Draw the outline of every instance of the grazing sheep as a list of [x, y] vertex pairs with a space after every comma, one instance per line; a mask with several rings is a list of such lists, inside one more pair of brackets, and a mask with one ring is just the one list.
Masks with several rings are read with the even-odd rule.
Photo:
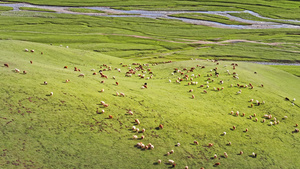
[[298, 127], [298, 124], [294, 125], [297, 127]]
[[103, 90], [102, 88], [100, 92], [104, 92], [104, 88]]
[[34, 51], [32, 48], [31, 52], [33, 53]]
[[134, 126], [132, 126], [132, 130], [135, 131], [136, 129], [136, 127]]
[[256, 123], [258, 120], [258, 118], [255, 118]]
[[205, 90], [202, 92], [207, 93], [207, 91]]
[[95, 73], [94, 71], [93, 75], [97, 75], [96, 71]]
[[211, 147], [214, 145], [211, 143], [209, 143], [208, 146]]
[[161, 160], [159, 158], [158, 163], [159, 164], [161, 164]]
[[194, 97], [196, 96], [192, 95], [192, 99], [196, 98]]
[[252, 116], [250, 114], [249, 119], [252, 119]]
[[112, 119], [114, 117], [111, 115], [109, 115], [109, 118]]
[[33, 61], [30, 61], [31, 64], [33, 64]]
[[298, 133], [299, 131], [300, 130], [296, 128], [295, 131], [296, 132]]
[[120, 95], [121, 96], [125, 97], [125, 94], [121, 92]]
[[190, 89], [189, 92], [193, 92], [193, 89]]
[[248, 128], [246, 128], [245, 132], [248, 132]]
[[253, 117], [256, 117], [256, 113], [255, 114], [254, 112]]
[[143, 135], [142, 134], [141, 139], [144, 139], [146, 137]]
[[216, 165], [214, 166], [219, 166], [220, 164], [220, 162], [218, 162], [214, 164]]
[[174, 164], [174, 161], [173, 160], [169, 160], [167, 161], [171, 164]]
[[53, 96], [53, 92], [50, 92], [50, 96]]
[[239, 111], [237, 111], [236, 114], [236, 116], [239, 116]]
[[216, 153], [214, 156], [215, 160], [217, 157]]
[[136, 132], [139, 133], [139, 128], [136, 128]]
[[172, 150], [171, 149], [170, 154], [173, 154], [174, 152], [174, 150]]
[[137, 135], [133, 135], [133, 139], [137, 139], [139, 137]]
[[188, 166], [185, 166], [185, 169], [188, 169]]
[[236, 93], [238, 94], [241, 94], [242, 90], [240, 90]]
[[171, 154], [168, 152], [165, 154], [168, 156]]
[[223, 135], [226, 135], [226, 132], [223, 132]]
[[243, 151], [240, 151], [240, 155], [244, 154], [243, 153]]
[[231, 145], [231, 142], [229, 142], [228, 145]]
[[103, 108], [101, 112], [102, 112], [102, 115], [105, 111]]
[[20, 72], [20, 70], [16, 68], [15, 67], [15, 72], [18, 73]]
[[135, 119], [135, 121], [139, 126], [140, 122], [138, 119]]
[[253, 157], [257, 157], [257, 154], [253, 152], [252, 155]]
[[237, 129], [236, 128], [236, 126], [233, 126], [233, 130]]
[[270, 122], [270, 126], [274, 125], [273, 124], [273, 122]]
[[44, 81], [44, 85], [47, 85], [47, 83], [48, 82]]
[[27, 74], [27, 70], [26, 72], [24, 69], [23, 74]]
[[67, 83], [71, 80], [67, 79], [66, 82]]
[[30, 50], [26, 49], [23, 51], [27, 52]]
[[144, 133], [145, 131], [144, 127], [141, 132]]
[[242, 115], [244, 118], [245, 114], [245, 113], [243, 113]]
[[105, 104], [102, 106], [107, 107], [109, 106], [109, 104]]
[[85, 76], [82, 72], [78, 77], [84, 77]]
[[265, 119], [263, 119], [262, 121], [264, 124], [265, 120]]
[[178, 148], [180, 145], [180, 143], [177, 143]]
[[231, 111], [231, 115], [233, 115], [234, 111]]
[[254, 100], [255, 99], [250, 99], [250, 102], [253, 102]]
[[169, 83], [171, 83], [171, 80], [169, 78]]
[[161, 123], [159, 126], [160, 129], [163, 129], [163, 125]]
[[225, 158], [229, 157], [228, 156], [228, 155], [225, 151], [224, 154]]
[[194, 143], [194, 144], [198, 145], [199, 143], [199, 142], [195, 140]]

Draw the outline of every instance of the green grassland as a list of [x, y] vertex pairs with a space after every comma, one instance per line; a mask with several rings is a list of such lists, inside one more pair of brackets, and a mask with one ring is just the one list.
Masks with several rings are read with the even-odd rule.
[[271, 67], [273, 67], [283, 70], [292, 74], [296, 76], [300, 77], [300, 70], [299, 66], [282, 65], [271, 65]]
[[[231, 60], [244, 59], [251, 61], [269, 61], [292, 62], [299, 62], [299, 45], [298, 43], [299, 33], [297, 29], [273, 29], [249, 30], [221, 29], [189, 24], [180, 21], [165, 19], [158, 19], [123, 17], [119, 18], [86, 16], [78, 15], [47, 13], [6, 11], [2, 13], [0, 21], [0, 39], [9, 39], [22, 40], [48, 44], [52, 43], [58, 45], [62, 43], [67, 44], [76, 48], [98, 52], [123, 58], [137, 58], [154, 62], [165, 60], [184, 60], [192, 58], [210, 58]], [[238, 41], [240, 43], [220, 43], [226, 40], [233, 40], [238, 39], [256, 41], [253, 43]], [[209, 44], [196, 43], [199, 41], [207, 41]]]
[[12, 7], [0, 6], [0, 11], [9, 11], [14, 9]]
[[20, 10], [33, 11], [47, 12], [54, 12], [56, 11], [46, 9], [31, 7], [20, 7]]
[[184, 13], [182, 14], [176, 14], [170, 15], [170, 16], [182, 18], [195, 19], [200, 20], [211, 21], [225, 24], [232, 25], [249, 25], [249, 24], [236, 21], [233, 21], [228, 18], [229, 17], [222, 16], [211, 14], [192, 13]]
[[[216, 162], [221, 162], [220, 168], [294, 168], [299, 165], [299, 133], [293, 133], [296, 124], [299, 120], [299, 110], [298, 99], [295, 106], [283, 98], [300, 98], [300, 93], [296, 91], [300, 79], [284, 71], [267, 66], [241, 62], [237, 62], [237, 68], [232, 70], [231, 62], [219, 61], [220, 65], [210, 61], [202, 60], [185, 61], [163, 64], [144, 66], [145, 69], [151, 68], [153, 79], [141, 79], [137, 74], [145, 74], [145, 78], [151, 76], [148, 71], [143, 73], [139, 71], [131, 77], [124, 77], [129, 66], [134, 67], [135, 60], [118, 58], [85, 50], [66, 48], [66, 43], [61, 46], [9, 40], [1, 40], [0, 45], [1, 50], [0, 59], [1, 65], [8, 63], [10, 67], [1, 66], [1, 120], [1, 139], [0, 144], [3, 150], [1, 161], [2, 168], [149, 168], [166, 168], [172, 165], [166, 164], [169, 158], [175, 161], [178, 168], [183, 168], [186, 164], [192, 168], [212, 168]], [[189, 81], [183, 81], [179, 84], [175, 83], [176, 78], [186, 75], [202, 75], [192, 81], [198, 81], [198, 85], [187, 85]], [[93, 76], [91, 69], [103, 69], [103, 64], [111, 66], [113, 70], [104, 72], [108, 79], [101, 78], [99, 74]], [[264, 114], [271, 114], [281, 123], [272, 127], [268, 125], [271, 120], [262, 121]], [[141, 141], [146, 144], [151, 143], [156, 147], [152, 150], [142, 150], [134, 146]], [[267, 102], [262, 105], [251, 108], [249, 100], [252, 99]], [[210, 76], [214, 81], [208, 79], [207, 74], [213, 74], [210, 70], [218, 66], [219, 78], [214, 75]], [[131, 131], [132, 126], [147, 129], [144, 134]], [[133, 140], [132, 135], [145, 135], [145, 140]], [[237, 87], [237, 84], [245, 85], [253, 83], [254, 89]], [[227, 70], [238, 73], [238, 80], [227, 74]], [[230, 111], [245, 113], [245, 117], [231, 115]], [[13, 72], [15, 68], [26, 70], [27, 74]], [[184, 75], [177, 73], [171, 74], [175, 68], [182, 70]], [[97, 108], [106, 110], [104, 114], [96, 114]], [[24, 48], [35, 49], [34, 53], [24, 52]], [[105, 108], [99, 103], [104, 100], [110, 106]], [[258, 122], [248, 116], [257, 113]], [[116, 96], [116, 92], [125, 92], [125, 97]], [[210, 88], [199, 88], [200, 84], [207, 85], [207, 80]], [[195, 67], [194, 72], [187, 73], [184, 68], [189, 69]], [[157, 130], [158, 124], [163, 124], [165, 129]], [[140, 89], [145, 82], [149, 85], [147, 89]], [[166, 156], [164, 155], [173, 149], [176, 153]], [[74, 66], [80, 68], [81, 72], [72, 71]], [[214, 91], [212, 87], [225, 88], [220, 91]], [[252, 152], [258, 153], [258, 158], [251, 157]], [[134, 119], [140, 119], [141, 125], [135, 124]], [[229, 154], [228, 158], [221, 157], [225, 151]], [[127, 110], [132, 110], [134, 115], [127, 115]], [[209, 143], [214, 143], [213, 148], [206, 147]], [[194, 140], [199, 141], [200, 145], [193, 145]], [[158, 159], [162, 160], [162, 164], [156, 165]], [[207, 66], [203, 70], [196, 65]], [[78, 77], [79, 73], [84, 73], [85, 77]], [[233, 125], [237, 126], [237, 130], [231, 130]], [[245, 155], [236, 155], [242, 150]], [[214, 154], [218, 154], [218, 159], [213, 159]], [[113, 115], [113, 119], [109, 119], [107, 115]], [[181, 142], [180, 148], [174, 145]], [[242, 89], [241, 95], [235, 93]], [[220, 80], [224, 80], [224, 84], [219, 84]], [[43, 85], [44, 81], [48, 81], [48, 85]], [[258, 87], [263, 83], [265, 87]], [[227, 135], [220, 135], [225, 131]], [[114, 69], [119, 68], [121, 73]], [[70, 82], [64, 83], [67, 78]], [[115, 85], [116, 80], [120, 85]], [[202, 90], [207, 90], [206, 95]], [[249, 132], [244, 132], [247, 127]], [[228, 141], [233, 144], [228, 146]], [[282, 118], [288, 116], [287, 120]], [[104, 92], [99, 91], [104, 88]], [[51, 91], [54, 95], [50, 96]], [[195, 99], [190, 98], [194, 95]]]

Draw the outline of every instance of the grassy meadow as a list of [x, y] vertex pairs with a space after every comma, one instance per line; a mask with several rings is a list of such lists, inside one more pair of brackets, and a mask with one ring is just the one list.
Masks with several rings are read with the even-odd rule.
[[[299, 83], [300, 79], [286, 72], [273, 68], [255, 64], [239, 62], [236, 70], [232, 70], [231, 62], [221, 61], [218, 67], [219, 77], [214, 76], [207, 77], [216, 66], [214, 62], [203, 60], [185, 61], [163, 64], [144, 66], [145, 70], [150, 68], [153, 73], [153, 79], [141, 79], [137, 74], [144, 74], [140, 71], [131, 77], [125, 77], [125, 73], [135, 61], [128, 59], [123, 59], [88, 51], [56, 46], [36, 43], [6, 40], [0, 43], [2, 51], [0, 55], [1, 64], [8, 63], [10, 67], [1, 66], [2, 114], [1, 120], [2, 140], [0, 144], [3, 149], [1, 164], [3, 168], [20, 167], [41, 168], [165, 168], [172, 165], [165, 164], [170, 159], [174, 160], [180, 169], [187, 165], [193, 168], [212, 168], [216, 162], [221, 162], [220, 168], [257, 168], [280, 167], [293, 168], [298, 165], [299, 133], [292, 133], [299, 118], [299, 105], [292, 106], [291, 101], [285, 101], [284, 97], [299, 98], [300, 93], [295, 91]], [[192, 81], [198, 81], [198, 85], [187, 85], [189, 81], [182, 81], [180, 85], [175, 82], [178, 77], [186, 75], [200, 75]], [[268, 125], [271, 119], [262, 124], [263, 114], [271, 114], [279, 120], [280, 124], [273, 126]], [[113, 70], [104, 72], [108, 79], [103, 78], [99, 75], [92, 75], [93, 72], [97, 72], [104, 63], [111, 66]], [[146, 144], [151, 143], [156, 147], [152, 150], [143, 150], [134, 146], [141, 141]], [[194, 72], [172, 75], [174, 68], [182, 69], [196, 67]], [[250, 107], [252, 99], [267, 102], [263, 105]], [[132, 126], [146, 129], [146, 133], [136, 133], [131, 130]], [[245, 85], [252, 82], [254, 89], [237, 87], [237, 84]], [[230, 115], [231, 111], [245, 113], [245, 117]], [[236, 72], [240, 78], [236, 79], [226, 73], [227, 69], [230, 73]], [[132, 135], [145, 136], [144, 140], [133, 140]], [[27, 74], [13, 72], [15, 68], [27, 71]], [[256, 112], [258, 122], [248, 118]], [[35, 49], [34, 53], [24, 52], [24, 48]], [[97, 108], [104, 109], [105, 113], [96, 114]], [[100, 104], [102, 100], [110, 106], [105, 108]], [[157, 130], [158, 124], [163, 124], [165, 129]], [[257, 152], [258, 158], [252, 158], [251, 152]], [[116, 96], [116, 92], [123, 92], [125, 97]], [[81, 72], [72, 71], [74, 66], [80, 68]], [[164, 155], [173, 149], [175, 153], [168, 156]], [[141, 125], [135, 124], [134, 119], [140, 119]], [[229, 154], [228, 158], [221, 157], [225, 151]], [[147, 89], [141, 89], [145, 82], [149, 85]], [[160, 165], [156, 165], [158, 158], [164, 162]], [[213, 87], [219, 88], [224, 87], [222, 91], [215, 91]], [[132, 110], [135, 115], [127, 115], [128, 110]], [[150, 77], [149, 71], [145, 71], [145, 78]], [[200, 145], [193, 145], [194, 140], [199, 141]], [[207, 147], [208, 143], [214, 143], [212, 148]], [[78, 77], [79, 73], [84, 73], [85, 77]], [[242, 150], [245, 155], [236, 155]], [[203, 70], [196, 65], [206, 66]], [[236, 131], [231, 129], [233, 125], [237, 127]], [[214, 154], [218, 155], [218, 159], [213, 159]], [[219, 84], [220, 80], [224, 80], [224, 84]], [[44, 81], [48, 81], [48, 85], [43, 85]], [[242, 90], [241, 94], [236, 94], [238, 90]], [[108, 119], [108, 115], [113, 115], [112, 119]], [[209, 89], [205, 88], [208, 80]], [[181, 147], [174, 146], [179, 142]], [[265, 87], [258, 87], [263, 83]], [[284, 115], [289, 118], [283, 120]], [[220, 135], [225, 131], [227, 135]], [[121, 73], [114, 69], [119, 68]], [[71, 81], [66, 83], [66, 78]], [[249, 132], [244, 132], [247, 127]], [[228, 146], [228, 141], [233, 144]], [[51, 97], [50, 92], [55, 93]], [[203, 84], [204, 88], [198, 87]], [[202, 91], [207, 90], [208, 94]], [[68, 69], [63, 68], [68, 65]], [[193, 88], [193, 92], [188, 91]], [[194, 95], [195, 99], [190, 98]]]
[[[250, 63], [253, 61], [299, 63], [299, 29], [256, 29], [250, 30], [222, 29], [190, 24], [171, 19], [154, 19], [135, 17], [106, 17], [49, 13], [34, 11], [1, 11], [8, 8], [0, 7], [0, 92], [0, 144], [1, 150], [0, 168], [138, 168], [143, 169], [172, 167], [168, 160], [174, 160], [177, 168], [233, 168], [283, 168], [296, 169], [300, 164], [299, 158], [300, 136], [295, 130], [300, 118], [299, 66], [265, 65]], [[229, 2], [215, 0], [211, 1], [100, 1], [59, 0], [53, 1], [26, 0], [22, 2], [44, 5], [79, 6], [108, 6], [121, 9], [174, 10], [251, 10], [264, 16], [276, 18], [299, 19], [299, 1], [270, 1], [254, 0], [243, 2], [233, 0]], [[136, 146], [138, 142], [155, 145], [153, 150], [147, 150]], [[125, 77], [130, 68], [137, 71], [129, 77]], [[145, 130], [145, 133], [133, 131], [132, 126]], [[99, 69], [109, 78], [100, 77]], [[272, 114], [271, 120], [263, 116]], [[80, 68], [80, 72], [74, 71], [74, 67]], [[140, 124], [135, 123], [135, 119], [139, 119]], [[110, 106], [105, 107], [101, 100]], [[135, 134], [139, 139], [132, 139]], [[165, 128], [159, 129], [161, 123]], [[234, 70], [232, 63], [237, 64]], [[213, 69], [219, 72], [218, 77]], [[129, 109], [134, 115], [128, 114]], [[253, 151], [258, 157], [252, 156]], [[199, 141], [198, 146], [193, 141]], [[173, 149], [173, 154], [167, 155]], [[226, 159], [224, 152], [229, 155]], [[163, 163], [158, 164], [159, 158]], [[147, 82], [147, 89], [143, 86]], [[250, 83], [254, 86], [251, 90]], [[239, 155], [242, 150], [244, 155]], [[180, 79], [180, 83], [175, 82]]]

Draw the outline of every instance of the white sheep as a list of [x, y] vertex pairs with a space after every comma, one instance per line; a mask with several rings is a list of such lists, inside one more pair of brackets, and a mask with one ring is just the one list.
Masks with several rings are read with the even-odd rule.
[[171, 80], [169, 78], [169, 83], [171, 83]]
[[23, 51], [27, 52], [30, 50], [26, 49]]
[[133, 139], [137, 139], [139, 137], [137, 135], [133, 135]]
[[217, 157], [216, 153], [214, 156], [215, 160]]
[[173, 154], [174, 152], [174, 150], [171, 150], [170, 153]]
[[168, 161], [170, 164], [174, 164], [174, 161], [169, 159]]
[[136, 132], [138, 133], [139, 132], [139, 128], [136, 128]]
[[47, 83], [48, 82], [44, 81], [44, 85], [47, 85]]
[[145, 132], [145, 128], [143, 128], [142, 131], [143, 134]]
[[160, 158], [158, 161], [158, 164], [162, 163], [161, 162]]
[[226, 135], [226, 132], [223, 132], [223, 135]]
[[18, 73], [20, 72], [20, 70], [16, 68], [15, 67], [15, 72]]
[[53, 92], [50, 92], [50, 96], [54, 95], [53, 94]]
[[135, 126], [132, 126], [132, 129], [133, 131], [137, 129], [136, 128]]
[[180, 145], [180, 143], [177, 143], [178, 148]]
[[150, 148], [153, 149], [154, 149], [154, 145], [150, 145]]
[[95, 69], [91, 69], [91, 71], [95, 71]]

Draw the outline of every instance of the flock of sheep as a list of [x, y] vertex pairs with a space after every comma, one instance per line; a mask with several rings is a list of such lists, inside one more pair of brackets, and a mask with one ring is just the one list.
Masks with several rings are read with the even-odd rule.
[[[175, 80], [174, 84], [186, 83], [187, 86], [194, 85], [199, 85], [199, 87], [200, 88], [204, 88], [202, 94], [209, 94], [209, 88], [212, 88], [212, 91], [219, 91], [226, 90], [225, 86], [219, 87], [213, 87], [209, 85], [215, 81], [220, 85], [224, 85], [224, 80], [214, 80], [213, 78], [221, 79], [222, 74], [217, 67], [208, 71], [206, 75], [197, 74], [195, 73], [197, 69], [205, 69], [205, 66], [198, 65], [190, 68], [184, 68], [181, 70], [178, 68], [174, 68], [174, 71], [170, 74], [174, 77], [173, 80], [169, 79], [170, 84], [174, 80]], [[136, 77], [142, 79], [148, 80], [153, 78], [153, 73], [149, 67], [151, 67], [147, 64], [143, 64], [133, 63], [132, 65], [128, 65], [120, 64], [124, 69], [128, 69], [124, 75], [126, 77]], [[95, 69], [91, 69], [93, 75], [100, 75], [103, 80], [99, 83], [105, 83], [105, 79], [110, 78], [104, 72], [113, 70], [113, 67], [104, 64], [100, 67], [101, 71], [95, 73]], [[241, 84], [237, 83], [236, 85], [231, 84], [229, 85], [231, 88], [236, 87], [240, 89], [235, 93], [238, 95], [242, 93], [242, 89], [253, 89], [254, 87], [251, 83], [247, 84]], [[270, 114], [266, 114], [261, 122], [265, 122], [266, 120], [270, 120], [269, 125], [277, 125], [281, 122], [275, 117]], [[234, 72], [227, 70], [224, 74], [230, 75], [238, 81], [239, 77], [236, 71], [238, 64], [232, 63], [231, 65]], [[150, 143], [146, 144], [138, 142], [135, 147], [146, 150], [154, 150], [154, 145]], [[137, 126], [141, 123], [139, 119], [135, 119], [136, 126], [132, 126], [132, 131], [136, 133], [145, 133], [146, 129], [144, 128], [140, 130]], [[264, 101], [260, 101], [252, 99], [248, 101], [251, 104], [250, 107], [257, 106], [261, 106], [267, 103]], [[101, 100], [101, 105], [104, 108], [100, 111], [98, 107], [96, 113], [100, 114], [104, 114], [105, 108], [110, 105]], [[247, 114], [238, 112], [231, 111], [229, 114], [237, 117], [240, 116], [244, 117]], [[206, 78], [206, 83], [201, 85], [195, 80], [201, 77]], [[256, 113], [249, 115], [248, 119], [258, 121]], [[132, 137], [133, 140], [142, 139], [140, 140], [146, 139], [144, 135], [140, 136], [140, 139], [135, 133]], [[175, 167], [176, 163], [171, 159], [166, 162]], [[141, 87], [141, 89], [147, 89], [149, 84], [144, 83]], [[121, 92], [116, 92], [116, 96], [120, 96], [125, 97], [125, 94]], [[159, 124], [157, 128], [161, 130], [164, 128], [163, 124]], [[174, 153], [174, 150], [170, 150], [172, 151], [166, 153], [166, 157], [167, 156]], [[218, 67], [220, 63], [216, 61], [212, 60], [207, 60], [214, 62]], [[74, 66], [74, 71], [80, 72], [81, 70]], [[224, 151], [224, 157], [227, 159], [229, 155]], [[116, 72], [121, 72], [121, 68], [115, 68]], [[85, 77], [85, 74], [81, 73], [77, 77]], [[129, 110], [127, 113], [130, 115], [133, 115], [133, 111]], [[214, 143], [209, 143], [207, 147], [213, 147]], [[257, 153], [251, 153], [252, 157], [257, 157]], [[199, 142], [195, 140], [193, 145], [199, 145]], [[220, 162], [216, 162], [213, 166], [217, 166], [221, 164]], [[15, 72], [19, 73], [21, 71], [15, 67]], [[218, 156], [216, 153], [213, 158], [217, 160]], [[189, 89], [190, 94], [194, 92], [193, 89]], [[248, 132], [248, 127], [242, 131], [244, 132]], [[259, 87], [263, 88], [265, 86], [260, 83]], [[224, 136], [228, 133], [226, 131], [221, 134]], [[5, 63], [4, 66], [9, 67], [9, 63]], [[44, 81], [43, 85], [48, 85], [47, 81]], [[109, 115], [109, 119], [113, 119], [113, 115]], [[236, 126], [232, 126], [232, 130], [236, 130]], [[192, 95], [191, 98], [195, 100], [195, 95]], [[176, 146], [178, 147], [182, 144], [178, 143], [177, 142]], [[241, 155], [245, 152], [241, 151], [240, 150], [239, 154]], [[162, 162], [160, 159], [156, 163], [159, 164]], [[104, 92], [106, 90], [102, 88], [100, 92]], [[50, 92], [49, 96], [53, 96], [53, 92]], [[299, 132], [299, 128], [298, 130], [297, 127], [294, 132]], [[232, 143], [228, 141], [227, 145], [231, 145]], [[28, 74], [24, 69], [23, 74]], [[120, 85], [116, 80], [115, 85]], [[282, 118], [287, 120], [287, 115]], [[25, 48], [25, 52], [29, 52], [29, 50]], [[68, 66], [64, 66], [64, 69], [68, 69]], [[115, 80], [116, 76], [110, 77]], [[34, 50], [30, 50], [30, 52], [34, 53]], [[71, 81], [68, 78], [66, 81], [67, 82]], [[184, 168], [188, 169], [188, 165]], [[31, 60], [30, 62], [32, 65], [33, 63]], [[299, 125], [296, 123], [296, 127]], [[293, 102], [296, 100], [294, 98]]]

